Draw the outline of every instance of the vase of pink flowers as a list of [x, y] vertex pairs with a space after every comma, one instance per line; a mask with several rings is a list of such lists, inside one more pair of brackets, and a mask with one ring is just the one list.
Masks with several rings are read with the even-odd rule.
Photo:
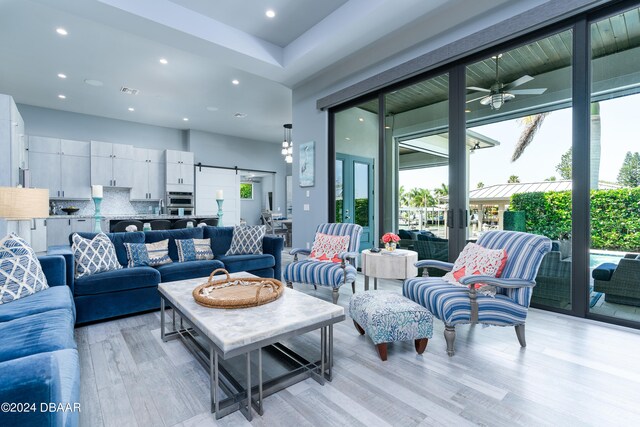
[[388, 232], [383, 235], [380, 242], [384, 243], [385, 247], [386, 250], [391, 251], [395, 250], [398, 242], [400, 241], [400, 237], [397, 235], [393, 233]]

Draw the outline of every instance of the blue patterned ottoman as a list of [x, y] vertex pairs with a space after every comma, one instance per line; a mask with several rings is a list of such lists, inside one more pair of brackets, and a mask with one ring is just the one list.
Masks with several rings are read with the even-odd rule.
[[356, 328], [362, 334], [368, 334], [377, 347], [380, 357], [384, 362], [387, 358], [387, 343], [396, 341], [415, 340], [415, 347], [418, 354], [422, 354], [426, 348], [428, 339], [432, 337], [433, 327], [433, 316], [427, 309], [395, 292], [389, 291], [366, 291], [352, 296], [349, 305], [349, 313], [353, 320]]

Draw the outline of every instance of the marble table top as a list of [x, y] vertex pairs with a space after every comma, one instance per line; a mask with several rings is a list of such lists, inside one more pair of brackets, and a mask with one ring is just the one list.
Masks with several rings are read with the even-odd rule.
[[[205, 334], [218, 348], [225, 359], [244, 352], [242, 348], [248, 348], [257, 343], [271, 344], [279, 341], [284, 336], [296, 331], [324, 323], [336, 323], [345, 319], [344, 308], [286, 287], [283, 294], [277, 301], [256, 307], [236, 309], [218, 309], [205, 307], [197, 304], [192, 295], [193, 288], [206, 282], [208, 278], [198, 278], [159, 284], [159, 291], [168, 301], [185, 315], [188, 321]], [[248, 273], [232, 273], [231, 277], [255, 277]]]

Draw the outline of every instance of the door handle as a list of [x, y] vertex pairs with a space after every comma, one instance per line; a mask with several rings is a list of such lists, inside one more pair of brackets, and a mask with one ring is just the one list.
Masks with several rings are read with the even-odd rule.
[[459, 228], [461, 229], [465, 228], [466, 224], [466, 214], [465, 216], [466, 210], [460, 209], [459, 208], [460, 217]]
[[62, 192], [62, 197], [64, 197], [64, 189]]

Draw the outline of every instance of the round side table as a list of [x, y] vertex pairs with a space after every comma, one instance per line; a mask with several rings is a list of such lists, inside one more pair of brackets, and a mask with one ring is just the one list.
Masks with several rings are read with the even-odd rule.
[[364, 276], [364, 291], [369, 290], [369, 278], [374, 277], [374, 289], [377, 290], [377, 279], [399, 279], [403, 280], [409, 278], [416, 277], [418, 273], [418, 269], [414, 265], [418, 260], [418, 256], [417, 252], [409, 250], [397, 249], [391, 253], [387, 253], [383, 248], [380, 252], [374, 253], [369, 250], [363, 250], [361, 259], [362, 265], [362, 273]]

